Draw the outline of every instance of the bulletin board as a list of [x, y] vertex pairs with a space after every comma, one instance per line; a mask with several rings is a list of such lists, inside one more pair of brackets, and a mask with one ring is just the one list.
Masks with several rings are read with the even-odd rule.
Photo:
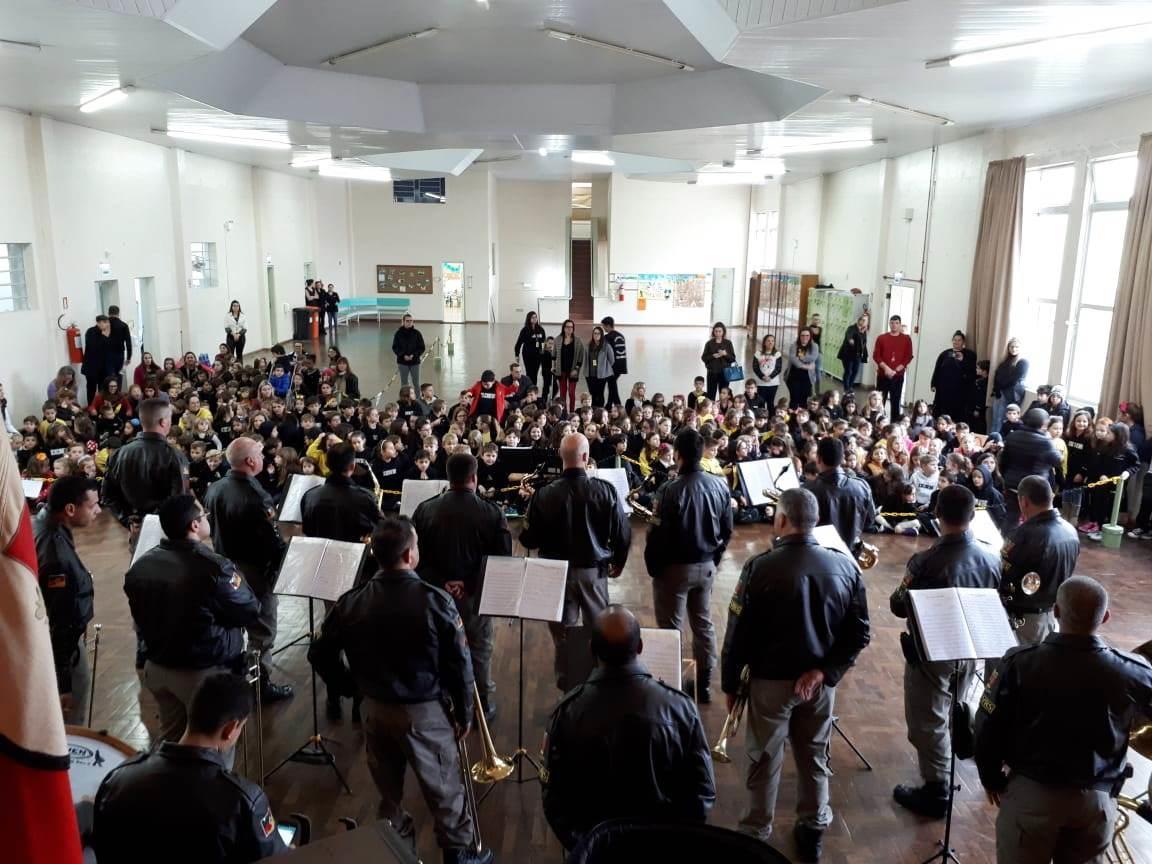
[[434, 289], [433, 274], [433, 266], [393, 265], [377, 265], [377, 288], [379, 294], [432, 294]]
[[628, 303], [634, 303], [637, 310], [644, 311], [656, 306], [691, 309], [707, 309], [711, 308], [712, 274], [660, 274], [640, 273], [636, 274], [610, 274], [609, 279], [613, 298]]

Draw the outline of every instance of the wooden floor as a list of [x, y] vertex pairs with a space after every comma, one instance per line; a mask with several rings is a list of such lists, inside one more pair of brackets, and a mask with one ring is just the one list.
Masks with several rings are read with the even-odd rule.
[[[902, 624], [888, 612], [887, 597], [901, 578], [907, 557], [930, 543], [925, 539], [880, 537], [881, 562], [866, 575], [873, 629], [872, 643], [836, 691], [839, 723], [875, 768], [868, 772], [839, 737], [833, 737], [832, 804], [836, 817], [826, 839], [824, 860], [833, 864], [872, 862], [916, 864], [931, 855], [944, 824], [923, 821], [899, 808], [890, 798], [894, 784], [917, 780], [914, 753], [906, 740], [902, 703], [902, 659], [897, 640]], [[105, 513], [93, 527], [78, 533], [79, 554], [96, 576], [96, 621], [103, 625], [94, 726], [144, 749], [156, 727], [154, 703], [141, 690], [133, 665], [134, 639], [121, 581], [129, 559], [123, 531]], [[291, 763], [265, 784], [276, 812], [306, 811], [320, 837], [340, 830], [338, 816], [372, 820], [378, 800], [365, 764], [361, 730], [348, 720], [330, 724], [321, 715], [320, 730], [336, 742], [331, 748], [354, 793], [346, 794], [329, 768]], [[1119, 647], [1130, 649], [1152, 637], [1152, 544], [1126, 540], [1122, 550], [1111, 551], [1094, 544], [1084, 549], [1078, 571], [1099, 578], [1111, 591], [1114, 614], [1103, 635]], [[562, 854], [543, 817], [538, 784], [505, 781], [483, 802], [481, 824], [485, 841], [501, 861], [558, 863]], [[699, 367], [699, 345], [707, 335], [685, 327], [626, 331], [635, 374], [624, 380], [648, 380], [649, 392], [685, 392]], [[296, 698], [265, 711], [265, 763], [269, 769], [311, 735], [310, 677], [303, 647], [293, 647], [274, 658], [275, 676], [296, 686]], [[455, 325], [453, 363], [445, 356], [440, 371], [426, 366], [425, 380], [437, 381], [442, 392], [451, 393], [473, 380], [487, 364], [497, 369], [509, 359], [516, 328]], [[544, 623], [525, 623], [525, 748], [537, 754], [545, 724], [558, 695], [551, 681], [551, 643]], [[971, 762], [961, 764], [953, 842], [964, 864], [994, 862], [994, 809], [986, 802]], [[491, 729], [498, 749], [505, 755], [516, 748], [518, 629], [500, 622], [494, 660], [499, 714]], [[713, 616], [722, 639], [727, 602], [743, 562], [771, 542], [767, 526], [739, 527], [718, 573], [712, 601]], [[341, 340], [366, 390], [383, 386], [394, 370], [384, 364], [392, 333], [366, 325]], [[609, 585], [613, 601], [629, 604], [645, 626], [654, 626], [650, 584], [642, 566], [644, 527], [636, 522], [632, 555], [622, 577]], [[738, 739], [729, 747], [735, 763], [716, 767], [718, 800], [710, 821], [720, 826], [734, 827], [743, 803], [743, 745]], [[786, 765], [778, 808], [776, 846], [792, 855], [793, 767]], [[307, 631], [307, 606], [302, 600], [281, 598], [279, 645]], [[419, 846], [425, 861], [439, 861], [426, 810], [412, 782], [406, 800], [420, 827]], [[1141, 824], [1128, 831], [1136, 862], [1152, 862], [1152, 830]], [[725, 718], [721, 699], [701, 711], [708, 735], [713, 741]], [[1137, 777], [1130, 788], [1144, 788], [1150, 765], [1137, 757]], [[438, 326], [424, 328], [427, 341], [442, 333]]]

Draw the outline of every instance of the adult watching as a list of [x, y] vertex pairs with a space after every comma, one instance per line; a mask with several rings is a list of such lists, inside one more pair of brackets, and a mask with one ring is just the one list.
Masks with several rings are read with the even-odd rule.
[[818, 382], [820, 351], [818, 344], [813, 339], [810, 329], [806, 327], [800, 330], [796, 341], [790, 351], [786, 383], [789, 391], [789, 404], [792, 409], [806, 407], [808, 398], [814, 393]]
[[226, 337], [226, 345], [237, 361], [242, 361], [246, 336], [246, 319], [242, 311], [240, 301], [233, 300], [230, 305], [225, 325]]
[[933, 405], [934, 416], [948, 415], [953, 418], [960, 418], [965, 416], [976, 374], [977, 357], [974, 351], [966, 347], [966, 335], [958, 329], [953, 335], [951, 348], [941, 352], [936, 361], [930, 385], [935, 394]]
[[868, 359], [868, 341], [867, 337], [870, 319], [866, 313], [858, 318], [856, 322], [847, 328], [837, 354], [843, 365], [843, 382], [845, 394], [853, 393], [859, 381], [861, 371]]
[[401, 386], [407, 384], [418, 389], [420, 382], [420, 366], [425, 347], [424, 339], [420, 331], [415, 328], [413, 316], [405, 314], [402, 319], [401, 327], [395, 332], [392, 344], [392, 351], [396, 357]]
[[993, 375], [991, 388], [992, 404], [990, 432], [999, 433], [1004, 421], [1008, 405], [1013, 404], [1019, 405], [1023, 403], [1025, 392], [1025, 382], [1029, 369], [1029, 362], [1021, 356], [1021, 347], [1018, 339], [1012, 336], [1007, 343], [1004, 357], [996, 367]]
[[526, 376], [534, 386], [538, 383], [538, 377], [541, 365], [541, 354], [546, 337], [545, 329], [540, 324], [537, 312], [531, 311], [526, 314], [524, 325], [518, 335], [514, 348], [514, 356], [518, 359], [522, 359]]
[[873, 359], [877, 366], [877, 389], [888, 399], [890, 416], [895, 421], [903, 411], [902, 394], [907, 368], [914, 358], [911, 338], [904, 333], [901, 315], [892, 315], [889, 321], [889, 331], [879, 336], [876, 341], [873, 353]]
[[620, 378], [628, 373], [626, 340], [622, 333], [616, 328], [614, 318], [606, 315], [601, 321], [605, 335], [605, 339], [613, 351], [613, 375], [608, 381], [608, 394], [605, 403], [606, 407], [618, 406], [622, 404], [620, 398], [618, 382]]
[[727, 385], [724, 373], [726, 368], [736, 362], [736, 353], [733, 344], [727, 337], [727, 329], [725, 324], [721, 322], [715, 322], [712, 328], [712, 336], [705, 344], [700, 358], [706, 367], [706, 392], [709, 399], [714, 400], [719, 389]]

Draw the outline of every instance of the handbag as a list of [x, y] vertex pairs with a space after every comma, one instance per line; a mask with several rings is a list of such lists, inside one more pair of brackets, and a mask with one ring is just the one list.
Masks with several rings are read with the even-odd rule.
[[733, 364], [726, 367], [723, 371], [724, 380], [728, 382], [735, 382], [745, 380], [745, 374], [742, 365], [737, 364]]

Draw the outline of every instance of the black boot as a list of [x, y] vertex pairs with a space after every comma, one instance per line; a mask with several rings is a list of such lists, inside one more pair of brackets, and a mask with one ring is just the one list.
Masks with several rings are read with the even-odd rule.
[[275, 684], [270, 681], [268, 669], [265, 665], [261, 664], [260, 669], [260, 696], [262, 704], [268, 704], [289, 699], [295, 694], [291, 685], [281, 685]]
[[342, 707], [340, 697], [332, 693], [328, 693], [326, 701], [326, 716], [329, 721], [339, 721], [343, 719]]
[[697, 702], [704, 705], [711, 704], [712, 700], [710, 687], [711, 677], [711, 672], [697, 673], [695, 688], [695, 697]]
[[912, 812], [927, 818], [936, 819], [944, 818], [946, 814], [948, 801], [948, 791], [946, 783], [938, 782], [930, 782], [918, 787], [907, 785], [897, 785], [893, 792], [893, 798], [902, 806]]
[[823, 831], [808, 825], [797, 823], [793, 829], [794, 840], [796, 844], [798, 859], [806, 864], [814, 864], [821, 859]]
[[477, 852], [465, 847], [451, 847], [443, 850], [443, 864], [491, 864], [495, 860], [493, 852], [486, 847]]

